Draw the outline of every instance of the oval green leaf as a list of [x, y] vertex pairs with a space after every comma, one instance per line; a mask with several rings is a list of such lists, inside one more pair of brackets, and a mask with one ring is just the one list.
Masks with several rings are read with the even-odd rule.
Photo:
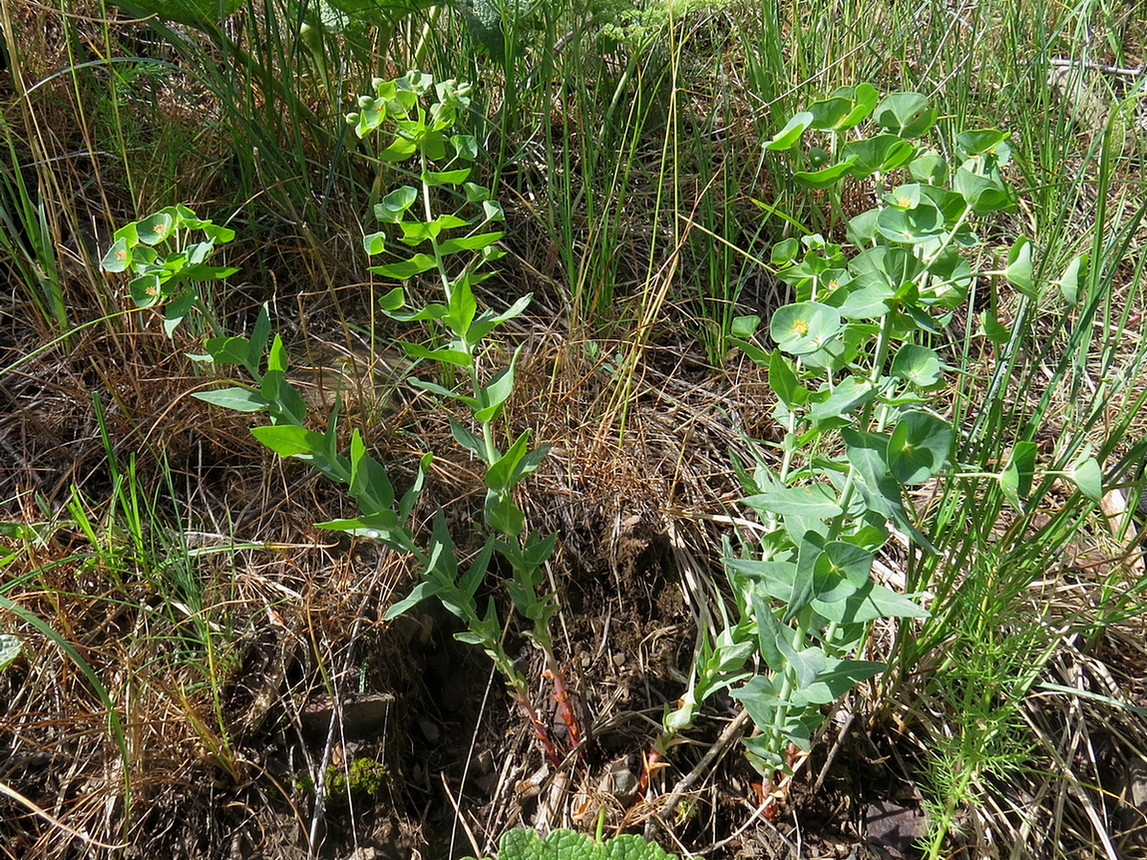
[[953, 433], [950, 425], [942, 419], [923, 411], [910, 411], [903, 415], [889, 438], [887, 460], [892, 474], [902, 484], [918, 484], [928, 480], [944, 467], [952, 447]]
[[810, 354], [820, 349], [841, 330], [841, 315], [836, 308], [816, 302], [800, 302], [783, 306], [775, 312], [770, 323], [770, 334], [780, 349], [795, 355]]

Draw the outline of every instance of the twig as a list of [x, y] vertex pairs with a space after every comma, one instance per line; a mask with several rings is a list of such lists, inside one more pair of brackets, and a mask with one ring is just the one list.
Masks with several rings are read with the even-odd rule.
[[1049, 66], [1081, 68], [1105, 73], [1131, 77], [1143, 74], [1145, 67], [1133, 68], [1127, 68], [1089, 61], [1085, 61], [1068, 58], [1052, 58], [1047, 61]]
[[460, 822], [474, 851], [474, 855], [478, 857], [482, 856], [482, 852], [470, 827], [466, 821], [458, 802], [450, 790], [444, 771], [440, 775], [444, 790], [455, 812], [455, 821]]
[[646, 838], [652, 837], [653, 825], [656, 819], [667, 820], [686, 792], [688, 792], [705, 771], [738, 739], [751, 719], [747, 711], [743, 711], [729, 723], [719, 737], [691, 771], [678, 781], [662, 806], [647, 822], [644, 834]]
[[813, 794], [818, 793], [823, 786], [827, 774], [836, 757], [841, 749], [845, 738], [850, 730], [856, 718], [856, 713], [852, 710], [840, 729], [814, 784]]
[[0, 794], [6, 796], [29, 809], [34, 814], [65, 833], [76, 838], [89, 845], [114, 851], [120, 850], [129, 847], [127, 843], [111, 844], [100, 841], [85, 833], [69, 826], [27, 797], [4, 783], [0, 781]]

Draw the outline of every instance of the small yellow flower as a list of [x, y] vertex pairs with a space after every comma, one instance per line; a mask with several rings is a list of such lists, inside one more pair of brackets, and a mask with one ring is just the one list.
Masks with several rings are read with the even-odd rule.
[[797, 320], [792, 324], [792, 329], [798, 336], [804, 336], [808, 334], [809, 328], [808, 323], [802, 320]]

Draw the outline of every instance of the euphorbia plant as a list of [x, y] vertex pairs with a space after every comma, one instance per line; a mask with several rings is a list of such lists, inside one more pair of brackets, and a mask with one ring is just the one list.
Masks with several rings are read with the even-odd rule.
[[[432, 596], [467, 625], [457, 638], [479, 646], [492, 658], [553, 764], [562, 758], [530, 699], [530, 685], [503, 646], [502, 625], [493, 598], [480, 611], [476, 597], [495, 552], [506, 561], [511, 575], [505, 586], [515, 609], [530, 625], [526, 635], [543, 653], [560, 712], [575, 747], [580, 736], [549, 634], [549, 621], [557, 610], [557, 598], [541, 589], [545, 564], [553, 551], [555, 535], [525, 534], [525, 517], [513, 498], [514, 491], [543, 460], [547, 448], [530, 449], [528, 430], [501, 449], [497, 427], [513, 387], [517, 354], [488, 380], [479, 372], [479, 359], [491, 354], [490, 333], [525, 309], [531, 297], [525, 296], [501, 313], [479, 308], [472, 288], [491, 274], [479, 269], [502, 255], [494, 245], [503, 234], [489, 226], [502, 220], [502, 211], [488, 188], [468, 181], [479, 146], [473, 137], [453, 132], [456, 121], [469, 107], [469, 86], [412, 72], [397, 80], [374, 82], [374, 94], [359, 98], [360, 111], [347, 117], [361, 138], [384, 126], [390, 133], [389, 143], [377, 156], [384, 163], [414, 162], [419, 186], [404, 185], [383, 196], [375, 208], [376, 219], [392, 227], [366, 236], [363, 243], [368, 255], [390, 253], [393, 259], [371, 268], [373, 272], [393, 281], [405, 281], [433, 271], [441, 286], [445, 301], [406, 311], [406, 291], [398, 285], [381, 298], [382, 311], [402, 322], [426, 321], [434, 328], [432, 344], [401, 343], [409, 357], [438, 363], [447, 370], [439, 382], [410, 378], [412, 385], [467, 406], [473, 424], [451, 420], [452, 437], [485, 465], [485, 542], [467, 566], [461, 564], [443, 513], [439, 513], [425, 543], [411, 524], [412, 512], [431, 462], [431, 453], [422, 457], [414, 484], [398, 499], [388, 474], [356, 429], [345, 452], [339, 448], [337, 404], [322, 433], [309, 428], [306, 403], [286, 378], [288, 357], [280, 336], [271, 337], [271, 324], [264, 306], [249, 338], [224, 336], [200, 297], [193, 280], [227, 276], [235, 271], [205, 265], [216, 241], [230, 241], [233, 232], [196, 218], [186, 207], [173, 207], [121, 228], [103, 264], [108, 271], [135, 271], [130, 291], [138, 307], [165, 306], [168, 335], [192, 308], [202, 313], [218, 336], [207, 338], [201, 361], [241, 366], [254, 382], [194, 394], [202, 400], [238, 411], [267, 413], [271, 423], [251, 432], [277, 455], [305, 460], [329, 478], [344, 485], [359, 508], [357, 516], [318, 525], [375, 540], [413, 558], [421, 580], [408, 597], [388, 609], [390, 619]], [[189, 227], [203, 231], [207, 239], [162, 255], [153, 247]], [[391, 253], [388, 246], [422, 250]]]
[[[459, 387], [412, 377], [411, 383], [431, 393], [466, 405], [477, 432], [452, 418], [452, 437], [485, 466], [484, 522], [490, 531], [484, 552], [496, 551], [509, 564], [511, 575], [505, 587], [517, 612], [530, 622], [529, 638], [543, 654], [561, 715], [575, 747], [580, 736], [552, 644], [548, 623], [558, 609], [556, 597], [542, 589], [544, 566], [553, 551], [555, 535], [525, 534], [525, 517], [513, 498], [515, 488], [542, 462], [548, 447], [530, 449], [528, 429], [501, 450], [495, 430], [513, 388], [518, 349], [507, 365], [485, 382], [477, 364], [492, 331], [524, 310], [532, 297], [524, 296], [499, 315], [488, 309], [478, 313], [473, 287], [491, 275], [480, 268], [503, 254], [494, 245], [503, 235], [489, 226], [504, 219], [502, 210], [487, 187], [469, 181], [479, 145], [471, 135], [449, 134], [458, 116], [470, 107], [470, 86], [446, 80], [435, 85], [429, 75], [412, 71], [397, 81], [374, 81], [375, 94], [359, 98], [359, 111], [346, 117], [361, 139], [384, 127], [390, 140], [378, 157], [385, 162], [414, 162], [419, 186], [404, 185], [385, 195], [375, 209], [377, 219], [398, 228], [402, 251], [390, 251], [386, 230], [367, 235], [363, 244], [369, 255], [389, 254], [397, 259], [372, 267], [371, 271], [399, 281], [433, 271], [446, 301], [407, 311], [405, 289], [397, 286], [380, 299], [383, 312], [402, 322], [425, 321], [438, 331], [439, 342], [428, 347], [412, 343], [400, 344], [412, 358], [437, 361], [465, 379]], [[480, 616], [471, 591], [469, 603], [446, 605], [468, 624], [460, 639], [479, 645], [490, 654], [532, 720], [552, 759], [557, 760], [544, 728], [528, 704], [527, 685], [502, 651], [501, 629], [492, 600]], [[392, 618], [421, 600], [437, 593], [445, 579], [428, 576], [407, 599], [389, 609]], [[447, 537], [445, 529], [436, 529], [430, 548], [433, 554]], [[438, 97], [426, 110], [420, 100], [432, 92]], [[453, 554], [453, 544], [442, 544], [443, 557]], [[460, 257], [466, 261], [458, 267], [451, 264]], [[412, 253], [404, 248], [424, 248]]]
[[[784, 431], [780, 443], [758, 443], [777, 454], [737, 468], [748, 505], [758, 513], [763, 532], [724, 561], [738, 610], [718, 631], [702, 631], [692, 686], [667, 716], [654, 755], [663, 755], [677, 733], [691, 724], [705, 699], [724, 688], [742, 704], [758, 731], [744, 741], [750, 760], [772, 786], [782, 786], [824, 719], [823, 708], [884, 669], [883, 663], [862, 659], [871, 624], [877, 619], [926, 616], [921, 605], [872, 579], [873, 560], [895, 531], [920, 552], [933, 551], [903, 490], [935, 479], [949, 467], [955, 432], [932, 397], [943, 381], [944, 361], [927, 343], [944, 328], [976, 277], [963, 252], [982, 243], [973, 228], [977, 217], [1012, 208], [1016, 197], [999, 172], [1010, 156], [1005, 133], [989, 129], [958, 133], [951, 141], [954, 165], [922, 141], [932, 132], [937, 112], [918, 93], [894, 93], [881, 99], [870, 85], [843, 88], [796, 115], [764, 148], [791, 154], [796, 185], [836, 193], [847, 182], [868, 188], [874, 205], [847, 222], [847, 246], [811, 234], [775, 245], [770, 259], [778, 277], [791, 287], [794, 301], [774, 311], [766, 331], [770, 349], [755, 336], [761, 320], [752, 316], [736, 321], [736, 341], [753, 361], [766, 368], [776, 402], [772, 415]], [[1010, 252], [1005, 270], [980, 275], [1003, 275], [1017, 290], [1031, 290], [1030, 243], [1020, 238]], [[1032, 463], [1022, 446], [1021, 454], [991, 478], [1021, 490], [1030, 484]]]

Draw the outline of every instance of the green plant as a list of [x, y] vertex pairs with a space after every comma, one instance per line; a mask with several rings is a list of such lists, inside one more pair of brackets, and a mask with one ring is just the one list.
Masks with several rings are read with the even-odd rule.
[[[479, 309], [473, 287], [490, 276], [478, 269], [502, 255], [495, 245], [502, 233], [487, 228], [504, 217], [488, 188], [468, 181], [479, 149], [473, 136], [449, 133], [469, 104], [469, 86], [447, 81], [435, 85], [428, 75], [412, 72], [397, 81], [374, 81], [375, 95], [359, 98], [359, 112], [347, 116], [361, 138], [390, 123], [393, 136], [378, 158], [386, 164], [415, 160], [420, 187], [403, 186], [385, 195], [374, 209], [377, 219], [399, 229], [399, 241], [409, 248], [425, 247], [428, 252], [390, 252], [385, 230], [367, 235], [362, 242], [369, 255], [389, 253], [399, 259], [372, 267], [372, 271], [392, 280], [407, 280], [433, 270], [446, 299], [410, 312], [403, 287], [395, 287], [380, 299], [383, 312], [402, 322], [426, 321], [450, 338], [443, 344], [400, 343], [411, 358], [439, 362], [445, 369], [441, 383], [411, 377], [410, 384], [467, 406], [479, 433], [452, 419], [452, 436], [485, 465], [485, 542], [463, 572], [444, 514], [438, 513], [425, 546], [414, 533], [409, 519], [433, 457], [423, 456], [415, 483], [399, 499], [383, 465], [369, 453], [360, 432], [353, 431], [348, 452], [340, 451], [337, 405], [322, 433], [308, 429], [306, 403], [285, 377], [289, 359], [280, 336], [273, 337], [266, 307], [259, 314], [250, 337], [224, 337], [196, 287], [205, 278], [225, 277], [236, 270], [205, 265], [215, 243], [231, 240], [233, 232], [197, 218], [185, 206], [171, 207], [119, 229], [103, 266], [113, 272], [133, 270], [130, 292], [138, 308], [164, 305], [166, 331], [170, 335], [191, 309], [196, 309], [217, 333], [205, 340], [205, 354], [191, 357], [221, 366], [240, 365], [256, 383], [196, 393], [200, 400], [241, 412], [267, 412], [271, 425], [253, 428], [252, 434], [279, 456], [299, 458], [346, 488], [359, 507], [359, 516], [322, 523], [318, 526], [375, 540], [414, 558], [423, 579], [407, 598], [388, 609], [390, 619], [433, 596], [467, 625], [459, 640], [480, 646], [493, 660], [553, 762], [561, 760], [548, 731], [529, 701], [529, 684], [505, 649], [497, 609], [492, 598], [482, 612], [475, 598], [495, 551], [510, 565], [511, 577], [505, 586], [516, 610], [532, 625], [526, 636], [545, 656], [546, 670], [574, 746], [580, 737], [549, 634], [549, 622], [559, 607], [553, 594], [538, 592], [556, 536], [524, 535], [525, 516], [513, 499], [514, 490], [542, 461], [547, 448], [528, 449], [528, 430], [500, 450], [495, 429], [513, 389], [517, 351], [503, 369], [483, 381], [478, 363], [494, 346], [487, 338], [499, 326], [524, 311], [531, 297], [526, 295], [502, 313]], [[161, 255], [154, 248], [185, 229], [200, 229], [208, 238]], [[450, 201], [455, 211], [435, 215], [434, 206]], [[466, 388], [450, 386], [458, 372], [465, 373]], [[438, 97], [427, 110], [421, 100], [432, 93]], [[412, 216], [418, 202], [423, 219]]]
[[[430, 251], [390, 253], [385, 230], [364, 237], [367, 254], [392, 253], [398, 260], [375, 266], [370, 271], [394, 280], [407, 280], [428, 271], [436, 274], [446, 301], [407, 311], [405, 289], [397, 286], [381, 298], [383, 312], [400, 322], [429, 321], [443, 345], [400, 344], [411, 358], [440, 362], [447, 370], [443, 381], [451, 381], [456, 372], [466, 375], [461, 388], [412, 377], [410, 383], [431, 393], [466, 406], [479, 433], [451, 419], [453, 438], [485, 466], [484, 521], [491, 531], [474, 567], [461, 579], [452, 561], [455, 549], [441, 516], [436, 523], [428, 552], [443, 565], [427, 565], [423, 583], [407, 598], [389, 609], [387, 617], [395, 617], [427, 597], [436, 596], [468, 626], [460, 639], [481, 646], [496, 664], [554, 760], [558, 757], [528, 700], [528, 684], [512, 664], [501, 643], [501, 627], [493, 601], [480, 613], [474, 594], [493, 550], [511, 566], [507, 590], [517, 612], [532, 624], [526, 635], [544, 656], [560, 710], [576, 747], [579, 734], [552, 645], [549, 622], [559, 607], [554, 595], [539, 591], [556, 536], [524, 535], [525, 516], [512, 497], [517, 486], [539, 466], [549, 446], [530, 450], [528, 429], [501, 450], [494, 431], [513, 389], [518, 348], [506, 366], [483, 382], [478, 361], [491, 345], [486, 340], [496, 328], [524, 311], [532, 296], [523, 296], [501, 314], [487, 308], [480, 313], [472, 288], [490, 276], [478, 269], [503, 255], [495, 244], [504, 234], [487, 228], [505, 217], [487, 187], [469, 181], [479, 149], [475, 137], [449, 133], [459, 115], [470, 107], [470, 86], [448, 80], [434, 85], [430, 75], [413, 71], [397, 81], [374, 81], [375, 95], [359, 98], [359, 111], [346, 117], [361, 139], [390, 123], [389, 143], [378, 155], [383, 162], [414, 161], [421, 187], [403, 186], [386, 194], [374, 209], [378, 221], [398, 226], [404, 246]], [[420, 99], [433, 91], [438, 99], [426, 110]], [[452, 269], [451, 264], [459, 254], [468, 262]], [[438, 211], [446, 201], [454, 211]]]
[[[112, 245], [101, 261], [103, 270], [114, 273], [129, 272], [135, 274], [128, 286], [133, 303], [140, 309], [163, 306], [164, 330], [170, 336], [192, 310], [198, 311], [198, 318], [208, 323], [216, 335], [223, 334], [205, 301], [201, 287], [205, 282], [225, 278], [239, 270], [234, 267], [208, 265], [206, 261], [214, 253], [217, 244], [225, 244], [234, 238], [234, 231], [199, 218], [187, 207], [180, 205], [162, 209], [141, 220], [128, 223], [115, 231]], [[202, 232], [204, 238], [195, 242], [190, 241], [190, 231]]]
[[[996, 481], [1012, 504], [1022, 508], [1033, 481], [1035, 448], [1021, 443], [998, 472], [954, 470], [950, 462], [956, 432], [934, 401], [946, 367], [939, 353], [926, 344], [941, 333], [977, 276], [962, 251], [984, 244], [973, 230], [974, 219], [1014, 208], [1015, 195], [999, 174], [1010, 155], [1005, 134], [993, 129], [960, 132], [951, 140], [956, 166], [922, 142], [938, 115], [923, 95], [904, 92], [879, 98], [874, 86], [845, 87], [798, 113], [765, 145], [769, 151], [790, 153], [798, 186], [827, 192], [837, 204], [845, 181], [869, 184], [876, 205], [847, 221], [848, 249], [814, 234], [774, 245], [770, 260], [797, 300], [774, 311], [767, 331], [776, 348], [767, 352], [751, 340], [761, 319], [742, 318], [735, 323], [736, 343], [765, 369], [777, 402], [772, 414], [785, 431], [781, 443], [763, 443], [779, 452], [778, 467], [759, 455], [752, 467], [736, 464], [748, 505], [759, 514], [763, 533], [725, 563], [739, 613], [734, 620], [722, 607], [723, 630], [700, 632], [693, 682], [675, 709], [667, 712], [655, 755], [663, 754], [679, 731], [691, 724], [705, 698], [730, 687], [760, 732], [744, 741], [751, 761], [774, 785], [778, 774], [791, 773], [825, 716], [821, 709], [887, 667], [861, 658], [876, 619], [925, 617], [923, 607], [871, 578], [876, 555], [895, 533], [921, 553], [935, 552], [903, 490], [937, 480], [972, 478]], [[1001, 270], [980, 272], [979, 277], [1001, 276], [1020, 293], [1033, 293], [1030, 241], [1016, 239]], [[1067, 475], [1089, 490], [1095, 461], [1082, 460]]]
[[505, 833], [500, 840], [497, 860], [675, 860], [675, 855], [668, 854], [658, 845], [631, 834], [621, 835], [602, 841], [600, 831], [596, 840], [566, 829], [553, 830], [544, 840], [532, 829], [516, 828]]

